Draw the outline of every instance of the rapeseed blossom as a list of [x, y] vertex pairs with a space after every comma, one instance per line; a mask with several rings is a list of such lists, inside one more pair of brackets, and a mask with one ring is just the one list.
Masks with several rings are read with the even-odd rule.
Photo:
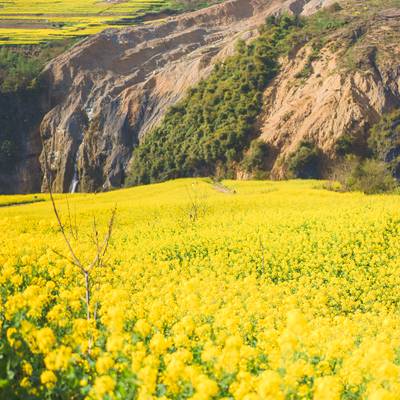
[[[0, 397], [10, 399], [72, 398], [90, 400], [133, 399], [232, 399], [236, 400], [293, 399], [373, 399], [400, 399], [400, 277], [399, 270], [400, 198], [396, 196], [366, 196], [357, 193], [341, 194], [325, 191], [315, 182], [226, 182], [237, 194], [220, 193], [204, 180], [179, 180], [174, 182], [95, 195], [77, 194], [68, 201], [77, 211], [80, 232], [70, 240], [81, 256], [90, 260], [93, 254], [93, 243], [86, 239], [92, 230], [93, 214], [101, 227], [114, 203], [118, 202], [117, 222], [104, 266], [92, 272], [91, 321], [86, 320], [82, 275], [61, 255], [67, 253], [48, 201], [19, 207], [0, 208], [0, 229], [8, 234], [1, 236], [0, 267], [0, 353], [5, 367], [0, 367]], [[64, 196], [57, 196], [62, 218], [68, 221], [68, 211]], [[195, 221], [189, 214], [197, 206], [202, 210]]]

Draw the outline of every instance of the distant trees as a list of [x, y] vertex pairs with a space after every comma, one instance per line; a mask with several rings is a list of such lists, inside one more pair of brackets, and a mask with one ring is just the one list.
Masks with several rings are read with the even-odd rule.
[[34, 57], [29, 57], [22, 52], [24, 51], [18, 51], [4, 47], [0, 47], [0, 92], [13, 92], [27, 87], [31, 85], [33, 80], [37, 77], [42, 67], [42, 64], [38, 58]]
[[367, 142], [361, 147], [353, 136], [345, 136], [339, 139], [336, 146], [336, 152], [339, 157], [339, 163], [334, 169], [332, 178], [340, 183], [340, 189], [347, 191], [361, 191], [368, 194], [382, 193], [393, 191], [399, 184], [395, 181], [400, 179], [400, 108], [389, 113], [383, 115], [377, 123], [370, 129]]
[[378, 160], [387, 163], [390, 170], [396, 178], [400, 179], [400, 108], [390, 113], [383, 115], [379, 122], [371, 128], [368, 144], [374, 157]]

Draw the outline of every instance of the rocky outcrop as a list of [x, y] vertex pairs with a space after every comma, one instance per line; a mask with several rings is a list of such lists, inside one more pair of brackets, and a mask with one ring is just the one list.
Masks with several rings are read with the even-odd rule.
[[125, 173], [133, 148], [152, 127], [159, 122], [168, 107], [178, 101], [188, 89], [209, 73], [214, 63], [232, 53], [238, 38], [248, 39], [257, 34], [257, 28], [268, 15], [284, 10], [301, 13], [307, 0], [232, 0], [203, 10], [171, 18], [164, 22], [117, 30], [108, 30], [83, 42], [50, 63], [43, 73], [49, 92], [50, 109], [42, 121], [41, 132], [48, 150], [54, 181], [54, 190], [67, 191], [78, 182], [77, 190], [90, 191], [120, 186], [123, 182]]
[[295, 151], [303, 140], [315, 143], [324, 152], [327, 166], [334, 164], [337, 157], [335, 149], [338, 139], [344, 136], [352, 137], [360, 151], [365, 144], [370, 127], [378, 121], [380, 115], [400, 106], [400, 14], [392, 11], [386, 10], [369, 21], [343, 28], [333, 34], [313, 58], [309, 58], [312, 50], [308, 44], [283, 61], [282, 70], [264, 94], [264, 110], [260, 118], [261, 138], [272, 146], [277, 159], [272, 160], [272, 176], [278, 179], [285, 176], [285, 161], [289, 155]]
[[[48, 64], [40, 77], [47, 91], [16, 112], [22, 115], [28, 110], [36, 110], [29, 123], [17, 128], [22, 140], [19, 160], [12, 172], [0, 175], [0, 191], [28, 192], [47, 189], [43, 176], [44, 158], [40, 140], [41, 134], [47, 151], [55, 191], [94, 191], [122, 186], [133, 149], [162, 118], [168, 108], [184, 96], [187, 89], [209, 74], [214, 64], [232, 53], [239, 38], [248, 40], [257, 35], [257, 28], [267, 16], [285, 10], [297, 14], [309, 15], [326, 6], [336, 3], [332, 0], [230, 0], [221, 4], [202, 10], [131, 28], [108, 30], [83, 41]], [[335, 163], [335, 147], [339, 138], [346, 135], [354, 136], [362, 146], [369, 128], [382, 114], [400, 105], [399, 86], [400, 69], [399, 64], [400, 14], [398, 9], [387, 9], [367, 21], [363, 20], [358, 25], [353, 23], [333, 33], [315, 55], [309, 44], [296, 49], [282, 63], [281, 71], [267, 89], [264, 96], [264, 109], [259, 119], [260, 137], [274, 149], [270, 162], [273, 177], [279, 178], [285, 176], [285, 162], [303, 140], [313, 141], [322, 149], [328, 163]]]

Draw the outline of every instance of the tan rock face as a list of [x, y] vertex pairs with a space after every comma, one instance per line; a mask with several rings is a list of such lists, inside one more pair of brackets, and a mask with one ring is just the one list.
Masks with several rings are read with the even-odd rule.
[[162, 23], [118, 30], [109, 30], [84, 41], [49, 64], [42, 75], [49, 87], [50, 111], [45, 115], [40, 129], [48, 151], [54, 180], [54, 190], [67, 191], [71, 189], [74, 176], [79, 179], [78, 190], [89, 191], [120, 186], [131, 155], [132, 149], [151, 128], [160, 121], [167, 108], [185, 95], [186, 90], [208, 74], [216, 61], [232, 53], [238, 38], [249, 39], [257, 34], [257, 29], [267, 16], [282, 10], [302, 11], [305, 0], [232, 0], [207, 9], [169, 19]]
[[[84, 192], [121, 186], [134, 147], [162, 118], [168, 108], [182, 98], [188, 89], [209, 73], [216, 62], [231, 54], [239, 37], [248, 40], [257, 35], [257, 29], [268, 15], [285, 10], [309, 15], [334, 1], [329, 0], [231, 0], [213, 7], [169, 19], [163, 22], [118, 30], [109, 30], [85, 40], [53, 61], [45, 68], [42, 77], [47, 84], [48, 92], [44, 99], [40, 99], [44, 113], [39, 129], [35, 125], [29, 133], [26, 143], [35, 143], [25, 154], [35, 161], [40, 151], [39, 130], [45, 143], [53, 176], [53, 189], [57, 191], [69, 191], [73, 188]], [[382, 113], [400, 105], [399, 86], [400, 69], [399, 65], [400, 19], [398, 9], [389, 9], [357, 27], [346, 28], [335, 33], [320, 51], [318, 59], [312, 62], [306, 77], [303, 73], [311, 50], [307, 44], [282, 62], [282, 70], [265, 92], [265, 105], [257, 126], [261, 127], [261, 138], [274, 147], [276, 156], [271, 161], [273, 177], [285, 177], [285, 159], [296, 150], [301, 140], [312, 140], [324, 151], [328, 164], [335, 162], [335, 144], [342, 135], [352, 134], [362, 143], [369, 128]], [[42, 171], [36, 162], [22, 162], [18, 168], [17, 191], [38, 190], [45, 159], [41, 156]], [[46, 191], [46, 183], [42, 178], [41, 188]], [[34, 176], [34, 185], [29, 183], [29, 176]]]
[[398, 61], [400, 56], [400, 18], [388, 18], [383, 16], [354, 31], [342, 30], [332, 36], [319, 53], [319, 59], [312, 63], [310, 73], [304, 78], [299, 77], [306, 66], [311, 49], [307, 45], [289, 59], [283, 61], [281, 72], [266, 91], [264, 97], [264, 110], [261, 116], [261, 138], [272, 145], [276, 150], [277, 158], [273, 164], [272, 176], [276, 178], [285, 177], [284, 159], [290, 154], [295, 152], [302, 140], [312, 141], [322, 149], [328, 162], [335, 163], [335, 146], [338, 139], [344, 135], [353, 135], [359, 144], [365, 143], [368, 130], [378, 119], [381, 114], [400, 106], [400, 65]]

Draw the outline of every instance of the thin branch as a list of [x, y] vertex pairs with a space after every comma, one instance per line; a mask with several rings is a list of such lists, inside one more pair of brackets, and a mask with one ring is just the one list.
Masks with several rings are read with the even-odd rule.
[[65, 232], [65, 229], [60, 217], [58, 210], [56, 206], [53, 194], [50, 168], [48, 163], [48, 159], [47, 150], [44, 142], [42, 136], [41, 136], [43, 151], [44, 151], [45, 165], [45, 174], [46, 180], [48, 184], [50, 197], [53, 209], [55, 215], [62, 234], [65, 241], [68, 247], [70, 253], [75, 264], [79, 266], [81, 270], [85, 270], [80, 260], [76, 255], [68, 238]]
[[99, 241], [99, 233], [97, 227], [96, 218], [97, 217], [93, 216], [93, 241], [95, 245], [97, 250], [97, 254], [101, 251]]
[[96, 264], [100, 266], [102, 262], [102, 260], [106, 253], [108, 249], [109, 243], [111, 237], [117, 209], [116, 205], [112, 211], [112, 212], [108, 225], [108, 229], [103, 242], [102, 246], [100, 247], [100, 251], [97, 252], [96, 256], [90, 265], [88, 269], [89, 272]]
[[[73, 227], [71, 214], [69, 202], [68, 197], [68, 195], [65, 196], [65, 197], [67, 205], [68, 214], [69, 228], [71, 235], [75, 240], [77, 240], [76, 229]], [[76, 228], [76, 226], [74, 227]]]
[[74, 260], [68, 257], [54, 249], [50, 249], [53, 253], [62, 258], [66, 260], [71, 264], [77, 266], [84, 274], [85, 270], [80, 268], [82, 267], [81, 266], [75, 263]]

